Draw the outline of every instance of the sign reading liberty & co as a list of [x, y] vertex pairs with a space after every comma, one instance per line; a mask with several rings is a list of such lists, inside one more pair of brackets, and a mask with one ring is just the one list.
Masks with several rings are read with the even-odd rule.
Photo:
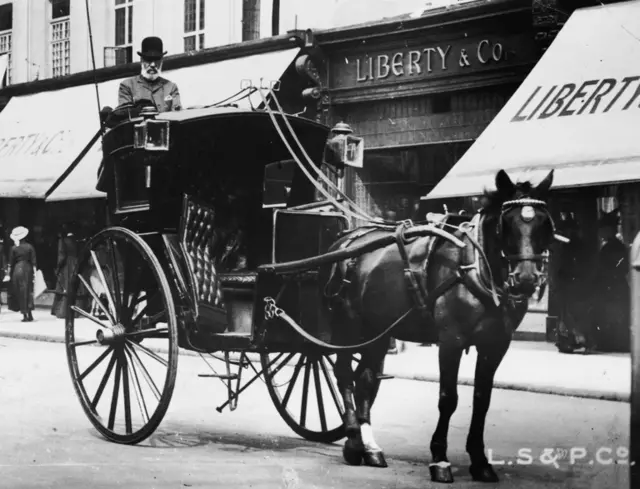
[[355, 49], [352, 44], [342, 49], [337, 49], [329, 55], [328, 89], [340, 91], [332, 95], [334, 101], [378, 97], [389, 91], [394, 91], [398, 85], [404, 85], [405, 94], [422, 83], [430, 83], [436, 80], [441, 84], [449, 85], [448, 78], [454, 84], [468, 82], [468, 76], [480, 76], [484, 73], [493, 78], [497, 72], [531, 64], [538, 59], [538, 49], [529, 32], [525, 30], [511, 33], [495, 32], [468, 36], [463, 32], [438, 39], [432, 36], [425, 40], [425, 36], [404, 40], [368, 40]]
[[506, 50], [501, 42], [486, 38], [474, 43], [470, 46], [464, 43], [456, 44], [441, 44], [374, 55], [365, 55], [356, 59], [356, 82], [361, 82], [385, 80], [391, 77], [397, 78], [442, 73], [452, 70], [457, 71], [479, 66], [499, 63], [506, 58]]

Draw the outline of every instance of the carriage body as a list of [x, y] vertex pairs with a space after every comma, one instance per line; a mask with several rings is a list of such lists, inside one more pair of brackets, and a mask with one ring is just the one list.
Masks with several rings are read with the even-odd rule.
[[[350, 221], [328, 201], [316, 201], [316, 184], [310, 176], [324, 158], [329, 141], [336, 147], [328, 127], [308, 119], [262, 110], [213, 107], [158, 114], [144, 111], [111, 123], [103, 138], [103, 158], [96, 187], [108, 195], [108, 227], [90, 239], [81, 253], [67, 296], [66, 335], [67, 355], [74, 388], [89, 419], [102, 436], [119, 443], [138, 443], [152, 434], [166, 412], [175, 385], [179, 348], [219, 359], [222, 352], [227, 372], [201, 375], [222, 379], [228, 389], [228, 399], [218, 410], [228, 405], [235, 409], [239, 393], [259, 377], [263, 377], [276, 407], [287, 424], [303, 438], [330, 443], [344, 437], [343, 408], [330, 372], [332, 351], [303, 336], [331, 341], [329, 319], [322, 305], [325, 279], [331, 264], [290, 273], [274, 273], [273, 264], [311, 259], [326, 252], [339, 234], [348, 229]], [[303, 335], [282, 321], [266, 318], [265, 299], [272, 296], [303, 329]], [[279, 392], [276, 377], [284, 371], [295, 372], [290, 384], [298, 386], [303, 410], [291, 411], [292, 388]], [[247, 355], [258, 354], [262, 369], [241, 387], [241, 372], [253, 364]], [[312, 428], [306, 412], [309, 394], [313, 389], [317, 403], [316, 426]], [[322, 398], [330, 394], [336, 409], [332, 421]], [[100, 406], [111, 387], [114, 391], [105, 407]], [[146, 391], [150, 392], [151, 408], [144, 401]], [[137, 399], [140, 410], [138, 419], [133, 398]]]
[[[264, 297], [276, 295], [283, 278], [258, 271], [261, 265], [307, 258], [325, 252], [338, 235], [348, 227], [348, 219], [325, 203], [315, 203], [315, 188], [291, 159], [291, 155], [266, 112], [225, 107], [174, 112], [130, 119], [114, 127], [104, 136], [104, 158], [97, 187], [107, 193], [111, 225], [124, 227], [143, 237], [153, 250], [169, 280], [177, 309], [185, 312], [180, 322], [180, 346], [187, 349], [204, 350], [294, 351], [308, 343], [288, 327], [275, 324], [270, 331], [259, 331], [264, 320]], [[282, 301], [310, 334], [328, 341], [329, 327], [319, 307], [322, 293], [317, 275], [302, 278], [295, 292], [286, 291]], [[330, 128], [308, 119], [286, 116], [312, 161], [321, 162]], [[220, 262], [220, 254], [224, 252], [224, 230], [236, 225], [240, 228], [246, 242], [246, 266], [241, 270]], [[277, 205], [264, 207], [265, 191], [271, 182], [265, 180], [265, 167], [288, 165], [282, 188], [290, 189]], [[206, 299], [202, 291], [218, 288], [223, 297]], [[205, 235], [198, 231], [207, 228]]]

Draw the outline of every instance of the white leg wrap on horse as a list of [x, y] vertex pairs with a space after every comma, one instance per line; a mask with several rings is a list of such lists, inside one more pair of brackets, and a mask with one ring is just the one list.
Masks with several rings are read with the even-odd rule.
[[440, 461], [442, 462], [434, 463], [430, 463], [429, 466], [437, 466], [442, 468], [446, 468], [451, 466], [451, 463], [446, 461]]
[[377, 444], [373, 436], [372, 427], [367, 423], [363, 423], [360, 428], [362, 441], [364, 446], [366, 450], [373, 451], [381, 451], [381, 448]]

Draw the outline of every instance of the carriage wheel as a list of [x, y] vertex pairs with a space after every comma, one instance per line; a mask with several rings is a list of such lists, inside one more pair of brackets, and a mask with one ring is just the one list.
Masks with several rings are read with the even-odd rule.
[[[336, 355], [317, 352], [308, 352], [304, 353], [261, 353], [261, 362], [268, 391], [276, 408], [283, 419], [293, 431], [303, 438], [314, 442], [332, 443], [344, 438], [346, 435], [343, 417], [345, 411], [342, 399], [333, 372]], [[353, 357], [353, 368], [355, 369], [359, 360], [359, 354]]]
[[159, 425], [166, 412], [174, 389], [178, 358], [177, 321], [170, 288], [164, 272], [149, 246], [136, 234], [124, 228], [115, 227], [103, 230], [89, 241], [80, 254], [75, 272], [69, 286], [66, 313], [66, 351], [73, 384], [82, 406], [90, 421], [102, 435], [113, 442], [135, 444], [147, 438]]

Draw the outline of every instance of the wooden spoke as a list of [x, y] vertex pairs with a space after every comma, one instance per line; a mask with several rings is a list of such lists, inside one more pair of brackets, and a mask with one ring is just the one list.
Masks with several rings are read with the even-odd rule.
[[132, 355], [128, 348], [125, 348], [125, 353], [127, 356], [128, 361], [127, 363], [128, 367], [131, 371], [131, 376], [134, 380], [133, 384], [136, 397], [142, 418], [146, 424], [149, 420], [149, 413], [144, 398], [140, 384], [139, 378], [136, 371]]
[[74, 305], [73, 305], [71, 306], [70, 306], [72, 310], [76, 312], [95, 323], [99, 326], [104, 329], [109, 329], [109, 326], [106, 325], [99, 320], [99, 319]]
[[149, 349], [137, 343], [131, 341], [127, 339], [126, 341], [128, 345], [133, 346], [139, 349], [155, 360], [162, 364], [163, 366], [168, 367], [168, 362], [164, 359], [157, 355], [156, 353]]
[[91, 296], [98, 306], [109, 319], [112, 325], [117, 324], [113, 316], [104, 305], [96, 293], [90, 285], [82, 275], [78, 275], [78, 278], [83, 284]]
[[143, 374], [143, 376], [148, 384], [157, 400], [159, 400], [161, 395], [160, 391], [154, 381], [144, 364], [138, 355], [136, 351], [129, 347], [130, 352], [137, 362]]
[[304, 379], [303, 383], [302, 398], [300, 420], [300, 425], [304, 428], [306, 425], [307, 408], [308, 394], [309, 384], [310, 370], [309, 357], [307, 357], [307, 361], [305, 367]]
[[108, 429], [113, 430], [114, 428], [115, 421], [117, 409], [121, 375], [122, 371], [122, 364], [120, 356], [120, 352], [113, 356], [117, 357], [117, 362], [115, 375], [112, 399], [110, 413], [108, 423]]
[[111, 308], [117, 316], [112, 316], [117, 320], [118, 318], [117, 311], [108, 282], [106, 280], [103, 269], [102, 270], [102, 265], [98, 259], [95, 251], [91, 249], [91, 255], [93, 259], [99, 278], [103, 286], [107, 300]]
[[126, 433], [131, 435], [133, 428], [132, 429], [131, 409], [130, 400], [128, 368], [128, 363], [126, 355], [124, 349], [120, 352], [120, 361], [122, 365], [123, 392], [124, 402], [125, 425]]
[[341, 416], [343, 416], [345, 411], [339, 394], [335, 385], [331, 378], [327, 367], [325, 363], [325, 358], [323, 357], [320, 362], [320, 367], [323, 373], [325, 379], [330, 391], [332, 398], [337, 409]]
[[115, 299], [115, 313], [118, 318], [122, 321], [123, 317], [122, 313], [123, 305], [120, 286], [119, 271], [118, 262], [116, 252], [115, 244], [113, 240], [108, 240], [107, 243], [108, 245], [110, 264], [112, 272], [112, 279], [114, 287]]
[[85, 340], [87, 341], [83, 341], [70, 343], [70, 346], [74, 347], [81, 346], [97, 344], [98, 343], [97, 340]]
[[103, 352], [83, 373], [79, 375], [78, 379], [81, 380], [85, 378], [90, 373], [113, 351], [113, 347], [111, 346]]
[[319, 372], [318, 362], [313, 362], [313, 370], [315, 386], [316, 395], [317, 399], [321, 425], [321, 430], [326, 432], [327, 428], [327, 423], [322, 394]]
[[149, 329], [140, 330], [126, 333], [125, 334], [126, 337], [138, 337], [143, 336], [148, 338], [151, 337], [163, 337], [158, 333], [168, 333], [168, 328], [151, 328]]
[[112, 371], [114, 366], [116, 362], [116, 356], [115, 351], [108, 365], [107, 369], [97, 390], [93, 400], [91, 403], [91, 407], [95, 410], [98, 403], [102, 395]]
[[294, 368], [293, 374], [289, 382], [284, 398], [283, 397], [282, 402], [283, 408], [287, 406], [294, 387], [301, 369], [304, 365], [305, 357], [302, 355], [300, 355], [300, 359]]

